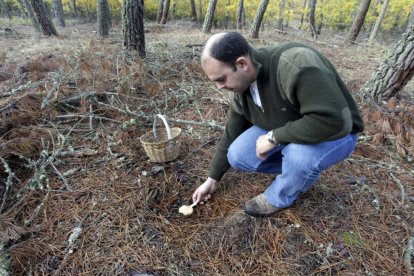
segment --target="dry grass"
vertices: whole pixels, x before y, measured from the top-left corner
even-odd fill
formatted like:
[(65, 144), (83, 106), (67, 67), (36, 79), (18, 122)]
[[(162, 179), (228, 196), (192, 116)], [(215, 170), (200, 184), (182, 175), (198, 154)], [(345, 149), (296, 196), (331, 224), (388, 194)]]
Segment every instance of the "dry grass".
[[(193, 191), (205, 178), (214, 149), (221, 133), (214, 125), (224, 125), (227, 111), (227, 95), (214, 89), (203, 75), (198, 64), (199, 46), (185, 46), (203, 43), (207, 36), (190, 26), (183, 24), (161, 27), (148, 24), (146, 33), (148, 56), (144, 61), (123, 54), (119, 31), (114, 31), (108, 39), (99, 39), (88, 24), (61, 30), (62, 37), (49, 39), (34, 37), (23, 33), (13, 40), (4, 39), (7, 56), (1, 68), (0, 88), (2, 92), (0, 102), (0, 157), (4, 170), (0, 171), (2, 208), (0, 216), (0, 241), (3, 246), (3, 264), (8, 264), (11, 275), (145, 275), (310, 275), (410, 275), (408, 268), (413, 262), (407, 245), (413, 234), (413, 169), (409, 160), (412, 156), (412, 101), (407, 95), (388, 104), (389, 109), (399, 108), (398, 120), (384, 108), (379, 109), (355, 95), (363, 108), (367, 127), (355, 152), (351, 157), (324, 173), (317, 185), (304, 195), (290, 208), (271, 218), (258, 219), (247, 216), (241, 210), (245, 201), (262, 191), (271, 180), (270, 176), (229, 171), (214, 198), (207, 204), (196, 208), (192, 217), (182, 217), (177, 209), (189, 200)], [(344, 46), (335, 41), (315, 42), (292, 36), (266, 33), (253, 44), (264, 45), (291, 39), (304, 40), (330, 57), (354, 93), (365, 82), (382, 58), (384, 49), (377, 46)], [(167, 114), (170, 118), (198, 122), (202, 124), (177, 123), (183, 130), (180, 158), (167, 164), (150, 163), (139, 143), (139, 137), (150, 129), (153, 114)]]

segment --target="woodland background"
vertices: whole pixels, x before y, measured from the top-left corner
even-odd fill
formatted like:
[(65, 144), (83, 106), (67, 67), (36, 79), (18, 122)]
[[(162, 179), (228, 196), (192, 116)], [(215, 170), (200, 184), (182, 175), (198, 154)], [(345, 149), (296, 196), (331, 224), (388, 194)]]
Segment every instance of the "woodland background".
[[(85, 1), (0, 0), (0, 189), (0, 275), (346, 275), (412, 275), (414, 270), (414, 85), (411, 79), (414, 71), (414, 3), (408, 0), (374, 1), (311, 0), (271, 1), (173, 1), (109, 0)], [(239, 30), (256, 48), (289, 40), (304, 42), (319, 50), (333, 62), (359, 105), (366, 127), (352, 156), (323, 173), (319, 182), (288, 209), (271, 218), (252, 218), (242, 212), (245, 201), (263, 191), (274, 176), (228, 171), (212, 201), (196, 208), (193, 215), (184, 218), (177, 210), (181, 205), (190, 203), (192, 191), (206, 178), (211, 158), (225, 126), (230, 93), (218, 90), (203, 74), (199, 62), (202, 45), (210, 35), (225, 30)], [(171, 125), (182, 128), (180, 155), (176, 160), (166, 163), (150, 163), (138, 139), (151, 130), (154, 114), (167, 114)], [(160, 7), (168, 8), (168, 16), (160, 16)], [(360, 15), (364, 4), (367, 9), (362, 21)], [(257, 25), (258, 15), (263, 7), (263, 17)]]

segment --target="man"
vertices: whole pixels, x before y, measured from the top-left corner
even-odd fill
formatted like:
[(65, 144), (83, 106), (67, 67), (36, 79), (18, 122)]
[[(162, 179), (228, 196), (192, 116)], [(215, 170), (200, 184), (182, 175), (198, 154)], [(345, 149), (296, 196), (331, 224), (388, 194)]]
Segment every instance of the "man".
[(224, 89), (234, 92), (226, 128), (215, 153), (207, 180), (196, 189), (192, 197), (195, 202), (208, 200), (216, 189), (220, 180), (230, 166), (243, 171), (279, 174), (263, 193), (248, 201), (245, 206), (245, 213), (254, 216), (268, 216), (290, 206), (297, 198), (317, 181), (322, 171), (349, 156), (355, 147), (359, 133), (364, 126), (356, 104), (334, 67), (321, 53), (303, 44), (289, 42), (276, 46), (257, 49), (252, 48), (242, 36), (235, 32), (214, 34), (206, 43), (201, 56), (201, 65), (208, 78), (214, 82), (219, 89)]

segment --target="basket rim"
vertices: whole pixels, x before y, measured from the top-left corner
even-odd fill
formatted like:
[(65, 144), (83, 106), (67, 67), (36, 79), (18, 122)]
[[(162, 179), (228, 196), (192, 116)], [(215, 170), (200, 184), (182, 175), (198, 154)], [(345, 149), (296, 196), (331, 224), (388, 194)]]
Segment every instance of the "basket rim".
[(172, 134), (176, 134), (169, 140), (165, 140), (157, 142), (144, 141), (144, 138), (146, 138), (149, 136), (153, 138), (153, 133), (154, 132), (150, 131), (144, 134), (140, 137), (140, 142), (143, 143), (151, 145), (152, 144), (158, 144), (167, 143), (170, 141), (171, 141), (175, 140), (181, 136), (182, 130), (180, 127), (173, 127), (172, 129), (171, 127), (172, 133)]

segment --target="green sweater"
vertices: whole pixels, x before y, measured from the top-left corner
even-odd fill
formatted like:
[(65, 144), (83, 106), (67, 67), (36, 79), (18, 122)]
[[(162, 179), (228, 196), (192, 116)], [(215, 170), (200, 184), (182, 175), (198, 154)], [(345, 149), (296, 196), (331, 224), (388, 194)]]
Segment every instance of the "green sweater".
[(262, 105), (262, 109), (255, 104), (248, 89), (243, 93), (235, 94), (230, 104), (230, 109), (225, 131), (219, 143), (210, 168), (209, 177), (219, 181), (230, 166), (227, 159), (227, 152), (230, 145), (239, 135), (253, 125), (269, 130), (273, 130), (274, 139), (281, 144), (293, 143), (306, 144), (314, 144), (341, 138), (350, 133), (357, 133), (362, 131), (364, 126), (356, 104), (334, 67), (327, 58), (317, 51), (303, 44), (290, 42), (275, 46), (263, 48), (256, 50), (252, 48), (250, 54), (254, 65), (257, 71), (257, 84)]

